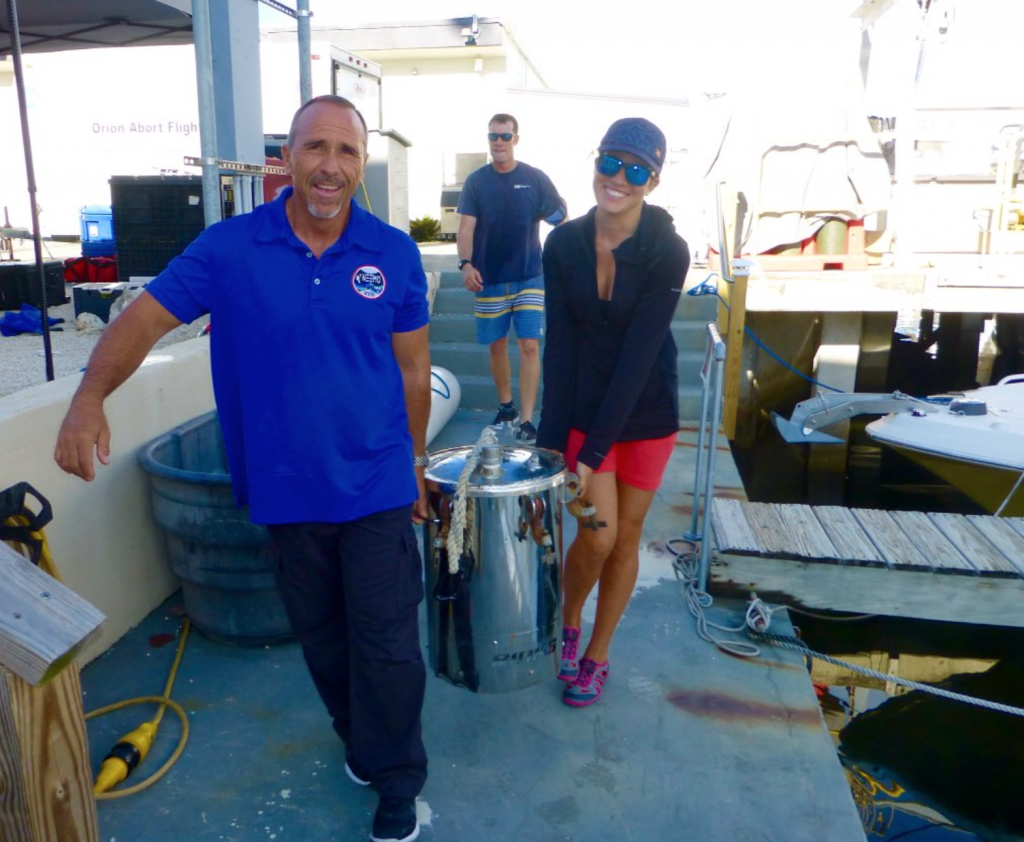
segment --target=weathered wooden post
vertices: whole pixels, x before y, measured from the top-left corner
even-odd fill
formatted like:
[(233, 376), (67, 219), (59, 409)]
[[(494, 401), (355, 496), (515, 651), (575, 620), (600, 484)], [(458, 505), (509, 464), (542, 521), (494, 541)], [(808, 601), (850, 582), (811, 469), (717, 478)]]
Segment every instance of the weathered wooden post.
[(95, 608), (0, 541), (0, 839), (4, 842), (99, 842), (99, 832), (95, 800), (93, 796), (78, 667), (72, 662), (77, 650), (106, 618)]

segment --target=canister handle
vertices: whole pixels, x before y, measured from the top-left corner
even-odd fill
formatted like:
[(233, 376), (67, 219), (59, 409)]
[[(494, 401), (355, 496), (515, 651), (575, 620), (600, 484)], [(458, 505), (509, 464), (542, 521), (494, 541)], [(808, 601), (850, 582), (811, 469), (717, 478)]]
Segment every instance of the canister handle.
[(580, 481), (579, 476), (575, 473), (567, 470), (566, 475), (565, 488), (567, 500), (575, 499), (579, 495), (580, 487)]

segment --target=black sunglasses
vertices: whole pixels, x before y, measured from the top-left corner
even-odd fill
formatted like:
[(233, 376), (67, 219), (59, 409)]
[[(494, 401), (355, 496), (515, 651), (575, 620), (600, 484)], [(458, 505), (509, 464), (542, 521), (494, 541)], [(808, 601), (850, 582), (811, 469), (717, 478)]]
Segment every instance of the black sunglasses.
[(497, 141), (499, 138), (503, 141), (508, 142), (512, 140), (515, 135), (511, 132), (505, 132), (501, 133), (493, 132), (489, 132), (487, 136), (488, 140), (492, 142)]
[(628, 183), (635, 186), (644, 186), (654, 173), (650, 169), (639, 164), (628, 164), (623, 160), (607, 154), (599, 155), (595, 162), (596, 171), (602, 175), (613, 178), (621, 169), (625, 168), (625, 178)]

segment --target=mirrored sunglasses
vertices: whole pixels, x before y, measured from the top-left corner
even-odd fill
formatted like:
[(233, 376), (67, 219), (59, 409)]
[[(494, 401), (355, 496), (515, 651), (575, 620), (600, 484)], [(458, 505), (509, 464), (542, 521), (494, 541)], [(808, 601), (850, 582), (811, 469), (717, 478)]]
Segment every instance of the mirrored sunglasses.
[(489, 132), (487, 136), (489, 141), (493, 142), (498, 140), (499, 138), (503, 141), (507, 142), (511, 141), (515, 134), (511, 132), (496, 133), (498, 132)]
[(639, 164), (628, 164), (619, 158), (606, 154), (602, 154), (597, 157), (595, 164), (596, 171), (600, 174), (609, 177), (614, 177), (621, 169), (625, 168), (625, 178), (628, 183), (635, 186), (644, 186), (653, 174), (652, 170)]

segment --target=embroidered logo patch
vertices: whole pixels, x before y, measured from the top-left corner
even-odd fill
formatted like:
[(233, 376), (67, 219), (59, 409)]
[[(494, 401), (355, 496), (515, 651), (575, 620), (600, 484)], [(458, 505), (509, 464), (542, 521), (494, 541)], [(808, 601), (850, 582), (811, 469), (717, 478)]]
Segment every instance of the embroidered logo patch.
[(352, 277), (352, 284), (355, 291), (363, 297), (372, 300), (381, 296), (386, 288), (386, 279), (381, 270), (374, 266), (362, 266), (355, 271)]

